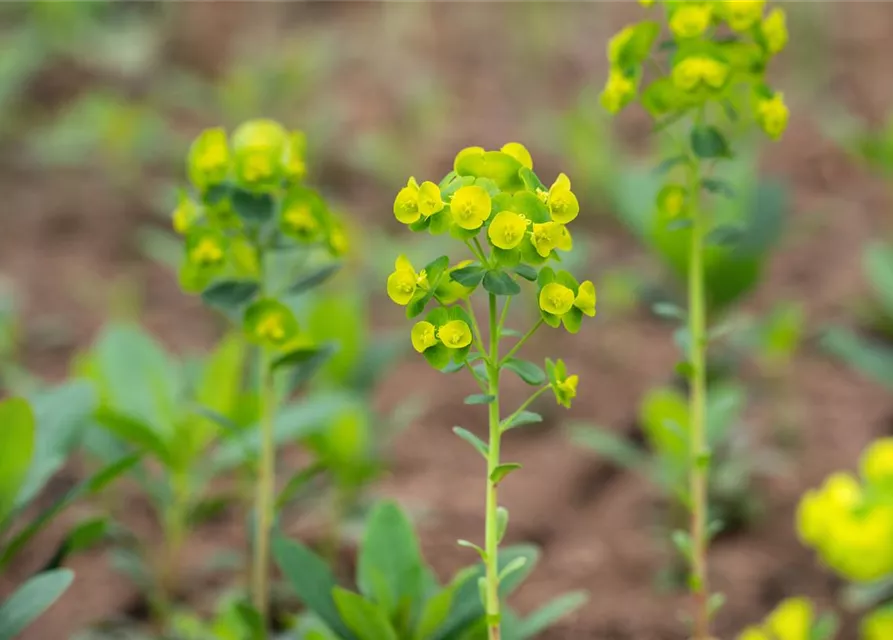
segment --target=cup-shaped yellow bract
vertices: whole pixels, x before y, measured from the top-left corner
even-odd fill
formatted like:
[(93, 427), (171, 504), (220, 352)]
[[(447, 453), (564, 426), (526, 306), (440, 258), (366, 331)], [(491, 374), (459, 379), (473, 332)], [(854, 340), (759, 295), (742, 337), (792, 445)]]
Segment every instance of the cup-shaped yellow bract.
[(190, 180), (196, 188), (203, 190), (222, 183), (228, 178), (231, 165), (231, 155), (225, 130), (221, 128), (206, 129), (195, 139), (190, 148), (187, 161), (187, 169)]
[(864, 451), (860, 463), (860, 471), (862, 476), (868, 483), (893, 490), (893, 438), (888, 437), (876, 440)]
[(206, 228), (194, 228), (186, 237), (186, 259), (189, 264), (200, 269), (216, 269), (224, 266), (227, 260), (228, 238), (216, 229)]
[(428, 284), (425, 270), (419, 273), (416, 272), (411, 263), (405, 255), (399, 255), (395, 262), (395, 271), (389, 275), (387, 282), (387, 292), (390, 298), (398, 305), (405, 306), (412, 300), (413, 296), (418, 288), (427, 288)]
[(201, 217), (201, 212), (199, 204), (194, 201), (185, 190), (180, 190), (178, 196), (178, 204), (172, 215), (172, 224), (175, 231), (181, 235), (187, 233)]
[(638, 77), (629, 77), (624, 70), (617, 68), (611, 68), (604, 88), (600, 95), (600, 100), (603, 107), (610, 113), (614, 114), (618, 113), (626, 106), (635, 99), (637, 92), (637, 85)]
[(568, 375), (565, 363), (560, 359), (554, 362), (550, 359), (546, 359), (546, 367), (547, 377), (558, 404), (566, 408), (570, 408), (573, 400), (576, 397), (579, 380), (579, 375)]
[(305, 243), (315, 242), (324, 240), (327, 230), (327, 213), (325, 203), (320, 195), (315, 191), (307, 187), (293, 186), (288, 191), (283, 198), (280, 210), (279, 227), (284, 234)]
[(441, 211), (444, 206), (440, 189), (438, 185), (430, 181), (425, 181), (420, 185), (418, 193), (418, 210), (422, 217), (429, 217)]
[(241, 185), (252, 190), (266, 190), (277, 186), (284, 174), (283, 158), (285, 157), (288, 135), (285, 129), (277, 122), (266, 119), (258, 119), (245, 122), (234, 131), (232, 140), (235, 162), (236, 176)]
[(400, 189), (394, 201), (393, 210), (396, 219), (400, 222), (407, 225), (417, 222), (421, 216), (419, 209), (419, 187), (414, 177), (410, 177), (406, 186)]
[(794, 597), (782, 601), (766, 618), (762, 625), (748, 627), (737, 636), (737, 640), (810, 640), (816, 617), (814, 607), (810, 600), (800, 597)]
[(733, 31), (740, 32), (747, 31), (761, 20), (766, 2), (765, 0), (723, 0), (720, 7), (722, 17)]
[(455, 306), (450, 308), (442, 307), (434, 309), (428, 313), (424, 321), (417, 323), (412, 330), (412, 342), (415, 350), (421, 352), (434, 368), (442, 369), (451, 362), (464, 363), (467, 357), (474, 338), (471, 328), (471, 320), (463, 308)]
[(688, 1), (674, 5), (669, 20), (670, 29), (677, 38), (688, 39), (701, 36), (711, 24), (712, 16), (712, 3)]
[(246, 309), (243, 319), (243, 329), (247, 337), (252, 341), (265, 347), (280, 350), (286, 348), (297, 341), (300, 336), (300, 330), (298, 322), (290, 308), (275, 299), (262, 299), (253, 303)]
[(468, 147), (459, 152), (454, 161), (454, 171), (458, 176), (492, 181), (499, 190), (509, 193), (513, 193), (526, 187), (520, 175), (521, 170), (526, 168), (519, 158), (515, 157), (519, 152), (518, 148), (508, 147), (512, 153), (504, 151), (487, 151), (480, 147)]
[(419, 353), (423, 353), (429, 348), (434, 346), (438, 343), (437, 328), (431, 323), (426, 321), (422, 321), (415, 324), (411, 332), (411, 341), (414, 349)]
[(530, 221), (523, 215), (510, 211), (501, 211), (495, 215), (488, 228), (488, 237), (493, 246), (506, 250), (513, 249), (520, 245), (526, 234)]
[(578, 332), (584, 315), (595, 316), (595, 308), (596, 296), (594, 285), (591, 281), (585, 281), (581, 286), (571, 274), (565, 271), (556, 272), (548, 267), (543, 267), (538, 274), (539, 293), (538, 298), (539, 306), (542, 318), (549, 326), (557, 327), (562, 323), (569, 332), (574, 333)]
[(674, 64), (671, 74), (673, 84), (679, 89), (686, 92), (694, 92), (701, 89), (717, 91), (725, 86), (730, 76), (730, 66), (723, 61), (707, 55), (690, 55), (683, 58)]
[(779, 139), (786, 129), (789, 118), (789, 110), (784, 101), (782, 93), (778, 92), (770, 97), (759, 99), (756, 106), (756, 118), (758, 123), (763, 130), (771, 139), (775, 140)]
[(553, 221), (562, 224), (567, 224), (574, 220), (578, 215), (580, 210), (579, 203), (575, 195), (571, 190), (571, 184), (569, 179), (566, 174), (560, 173), (548, 192), (548, 207)]
[(300, 131), (290, 131), (287, 136), (284, 159), (283, 160), (285, 177), (293, 182), (301, 182), (306, 176), (306, 156), (307, 140), (305, 134)]
[(531, 155), (525, 146), (520, 143), (514, 142), (509, 142), (502, 146), (500, 151), (510, 156), (519, 162), (522, 166), (532, 170), (533, 168), (533, 161)]
[(476, 185), (460, 187), (453, 196), (450, 206), (453, 222), (462, 229), (471, 230), (479, 229), (490, 216), (492, 204), (490, 196), (484, 188)]
[(657, 207), (660, 214), (667, 219), (675, 219), (681, 217), (685, 211), (686, 203), (686, 189), (680, 185), (671, 184), (664, 186), (658, 194), (657, 199)]
[(893, 607), (887, 606), (874, 610), (863, 618), (860, 627), (860, 636), (861, 640), (888, 640), (893, 637)]
[(766, 17), (762, 22), (760, 26), (760, 35), (765, 47), (769, 54), (774, 55), (782, 51), (787, 44), (789, 37), (786, 21), (786, 15), (783, 9), (779, 8), (774, 8)]
[(572, 248), (572, 241), (570, 235), (565, 226), (559, 223), (552, 221), (553, 222), (537, 223), (533, 224), (530, 241), (537, 254), (542, 258), (548, 257), (554, 250), (558, 249), (568, 251)]

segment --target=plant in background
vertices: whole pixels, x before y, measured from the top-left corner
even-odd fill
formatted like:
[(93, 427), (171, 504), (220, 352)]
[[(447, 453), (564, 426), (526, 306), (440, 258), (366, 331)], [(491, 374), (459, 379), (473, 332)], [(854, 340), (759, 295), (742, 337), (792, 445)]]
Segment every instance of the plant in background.
[(747, 627), (737, 636), (737, 640), (830, 640), (835, 636), (837, 629), (837, 619), (833, 614), (827, 613), (817, 616), (812, 602), (805, 598), (796, 597), (784, 600), (771, 612), (761, 624)]
[[(137, 461), (138, 456), (127, 456), (119, 459), (55, 499), (46, 507), (34, 513), (36, 499), (46, 485), (80, 443), (87, 416), (92, 407), (93, 397), (83, 385), (67, 385), (36, 394), (33, 404), (22, 398), (10, 398), (0, 402), (0, 575), (4, 574), (30, 541), (53, 521), (55, 517), (77, 500), (100, 491)], [(0, 638), (14, 638), (61, 595), (72, 583), (74, 574), (61, 566), (67, 556), (97, 542), (106, 534), (106, 520), (100, 517), (83, 520), (70, 531), (41, 569), (0, 604)]]
[[(464, 149), (456, 156), (453, 170), (438, 183), (410, 179), (394, 200), (394, 216), (415, 232), (448, 233), (465, 246), (471, 258), (450, 264), (449, 256), (444, 255), (417, 270), (403, 254), (399, 256), (387, 281), (387, 293), (396, 304), (406, 307), (407, 318), (423, 317), (411, 329), (411, 344), (435, 368), (451, 374), (467, 368), (483, 392), (467, 397), (465, 403), (488, 406), (488, 440), (484, 442), (468, 430), (456, 426), (454, 432), (472, 445), (487, 462), (485, 542), (483, 548), (465, 540), (459, 543), (478, 550), (487, 569), (481, 585), (491, 640), (500, 638), (500, 585), (524, 560), (519, 560), (499, 573), (496, 551), (508, 525), (508, 510), (498, 505), (497, 486), (522, 465), (500, 460), (501, 436), (510, 429), (542, 419), (526, 409), (538, 396), (551, 390), (559, 404), (568, 408), (577, 392), (578, 376), (567, 371), (563, 362), (546, 360), (546, 372), (536, 364), (516, 357), (522, 346), (545, 324), (554, 329), (562, 325), (571, 333), (579, 331), (584, 316), (595, 316), (596, 294), (592, 281), (579, 282), (569, 273), (549, 265), (560, 260), (559, 253), (572, 249), (572, 238), (566, 226), (578, 216), (579, 205), (568, 178), (562, 173), (548, 189), (534, 173), (531, 155), (519, 143), (509, 143), (499, 151), (486, 151), (478, 146)], [(518, 278), (534, 283), (541, 318), (507, 350), (500, 348), (503, 340), (517, 337), (506, 326), (512, 296), (522, 293)], [(500, 379), (503, 371), (510, 371), (537, 389), (516, 411), (503, 415), (500, 410)], [(470, 298), (481, 286), (489, 303), (485, 335), (477, 318)]]
[[(202, 131), (190, 149), (187, 168), (192, 189), (184, 192), (173, 216), (174, 228), (185, 236), (185, 254), (180, 281), (187, 291), (200, 292), (205, 302), (222, 310), (242, 331), (246, 339), (255, 345), (257, 354), (255, 375), (260, 405), (260, 456), (256, 486), (253, 536), (254, 554), (251, 587), (253, 604), (265, 621), (268, 614), (269, 566), (269, 538), (275, 515), (275, 448), (274, 423), (278, 403), (276, 374), (290, 370), (302, 381), (331, 354), (331, 347), (317, 347), (308, 339), (287, 299), (320, 285), (337, 270), (331, 259), (346, 251), (346, 237), (339, 221), (332, 215), (319, 193), (304, 185), (306, 139), (300, 131), (289, 132), (272, 120), (251, 120), (237, 127), (231, 137), (221, 128)], [(301, 268), (285, 283), (281, 272), (273, 268), (277, 260), (296, 257)]]
[[(482, 564), (459, 571), (447, 585), (441, 586), (421, 555), (418, 538), (408, 518), (396, 504), (383, 501), (372, 510), (359, 548), (356, 575), (357, 592), (338, 586), (335, 577), (324, 561), (300, 543), (281, 537), (274, 538), (274, 553), (278, 564), (309, 613), (297, 621), (299, 637), (316, 640), (485, 640), (489, 625), (477, 584), (487, 570)], [(526, 640), (532, 638), (581, 604), (586, 598), (581, 592), (564, 594), (525, 618), (508, 609), (502, 612), (502, 639), (507, 640)], [(505, 573), (499, 588), (500, 596), (505, 597), (518, 587), (535, 566), (539, 554), (534, 547), (522, 545), (499, 551), (499, 566)]]
[[(706, 367), (708, 291), (705, 285), (705, 270), (715, 245), (736, 244), (741, 229), (716, 219), (703, 201), (705, 192), (719, 198), (734, 195), (727, 182), (713, 174), (716, 165), (733, 155), (730, 134), (746, 136), (755, 122), (772, 140), (781, 137), (790, 116), (782, 96), (765, 83), (765, 70), (772, 57), (784, 48), (788, 38), (783, 9), (775, 8), (765, 14), (765, 1), (739, 2), (730, 0), (723, 2), (647, 2), (663, 9), (671, 38), (654, 52), (661, 25), (655, 21), (646, 21), (627, 27), (611, 39), (607, 48), (611, 70), (602, 95), (602, 105), (615, 114), (637, 99), (657, 123), (655, 128), (670, 139), (676, 150), (661, 165), (666, 177), (655, 201), (660, 223), (655, 242), (683, 248), (674, 261), (687, 273), (688, 312), (677, 314), (688, 322), (685, 361), (679, 366), (690, 382), (690, 423), (687, 435), (689, 487), (686, 498), (691, 503), (691, 535), (685, 545), (691, 549), (690, 589), (693, 595), (693, 639), (708, 640), (715, 601), (710, 597), (707, 567), (708, 525), (707, 482), (711, 460), (706, 431)], [(646, 63), (653, 65), (655, 75), (642, 90)]]

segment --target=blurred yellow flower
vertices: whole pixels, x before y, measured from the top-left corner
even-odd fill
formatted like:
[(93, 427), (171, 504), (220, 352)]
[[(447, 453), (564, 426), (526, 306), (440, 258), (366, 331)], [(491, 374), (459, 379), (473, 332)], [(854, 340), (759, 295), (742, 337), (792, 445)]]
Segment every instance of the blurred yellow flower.
[(671, 15), (669, 20), (670, 28), (677, 37), (686, 39), (698, 37), (704, 33), (711, 23), (712, 15), (712, 6), (707, 3), (689, 1), (685, 3), (678, 5)]
[(786, 15), (783, 9), (779, 8), (774, 8), (763, 21), (761, 25), (761, 33), (767, 49), (769, 53), (773, 55), (782, 51), (787, 44), (789, 37), (786, 21)]
[(774, 94), (771, 98), (760, 100), (757, 105), (756, 114), (758, 123), (767, 135), (774, 140), (779, 139), (787, 127), (789, 116), (789, 110), (783, 99), (783, 94), (779, 92)]
[(760, 20), (766, 3), (765, 0), (725, 0), (722, 6), (724, 18), (732, 30), (738, 32), (742, 32), (749, 29)]
[(729, 76), (729, 69), (728, 65), (718, 60), (704, 56), (689, 56), (674, 66), (671, 75), (673, 83), (680, 89), (687, 91), (693, 91), (702, 84), (712, 89), (719, 89), (725, 84)]
[(635, 96), (636, 92), (636, 86), (632, 79), (628, 78), (622, 70), (611, 68), (606, 84), (600, 96), (600, 101), (603, 107), (610, 113), (615, 114), (622, 110)]

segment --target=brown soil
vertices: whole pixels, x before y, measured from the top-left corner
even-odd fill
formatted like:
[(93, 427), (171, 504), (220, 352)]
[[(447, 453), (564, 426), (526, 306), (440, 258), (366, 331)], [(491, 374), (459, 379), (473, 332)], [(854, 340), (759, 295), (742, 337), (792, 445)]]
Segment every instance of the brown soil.
[[(306, 5), (189, 5), (189, 17), (170, 38), (170, 60), (215, 73), (221, 38), (201, 17), (213, 13), (220, 29), (249, 41), (285, 24), (300, 35), (325, 28), (341, 42), (339, 65), (317, 89), (306, 118), (322, 105), (340, 103), (346, 115), (322, 162), (321, 182), (366, 224), (391, 225), (386, 213), (396, 184), (383, 184), (351, 167), (353, 136), (378, 128), (400, 132), (409, 78), (430, 77), (441, 83), (448, 116), (435, 134), (412, 130), (403, 174), (440, 174), (454, 151), (469, 142), (490, 147), (524, 135), (535, 112), (567, 108), (583, 86), (602, 82), (604, 39), (639, 10), (623, 4), (555, 3), (537, 14), (527, 4), (362, 5), (323, 3)], [(540, 405), (548, 423), (507, 437), (504, 459), (522, 462), (525, 469), (504, 482), (500, 501), (512, 512), (508, 541), (533, 541), (543, 547), (542, 563), (513, 601), (523, 611), (569, 589), (587, 589), (590, 603), (543, 638), (623, 640), (684, 639), (677, 613), (687, 605), (684, 595), (659, 592), (654, 584), (670, 556), (655, 530), (660, 523), (660, 494), (645, 479), (614, 467), (570, 443), (560, 423), (572, 418), (630, 430), (639, 397), (651, 386), (665, 381), (676, 357), (667, 328), (642, 315), (614, 317), (607, 308), (572, 341), (556, 333), (541, 337), (535, 349), (566, 358), (570, 369), (581, 372), (583, 392), (569, 415), (558, 413), (547, 398)], [(788, 180), (793, 194), (793, 214), (787, 239), (747, 310), (767, 309), (775, 301), (793, 298), (805, 304), (811, 330), (850, 317), (850, 304), (864, 289), (859, 260), (860, 248), (886, 226), (889, 206), (881, 185), (856, 167), (820, 133), (819, 108), (832, 98), (875, 123), (889, 110), (893, 88), (888, 70), (893, 34), (893, 5), (886, 3), (790, 4), (794, 34), (790, 62), (776, 74), (794, 108), (790, 131), (765, 157), (765, 170)], [(64, 376), (72, 349), (86, 345), (104, 317), (102, 300), (83, 293), (126, 273), (144, 285), (143, 322), (179, 352), (207, 346), (215, 331), (197, 302), (181, 294), (170, 274), (140, 257), (133, 244), (134, 230), (149, 219), (143, 197), (117, 192), (97, 169), (66, 175), (15, 162), (16, 145), (7, 145), (1, 179), (6, 214), (0, 245), (0, 267), (27, 302), (26, 361), (52, 380)], [(795, 539), (792, 516), (798, 497), (832, 470), (852, 467), (865, 443), (888, 430), (893, 401), (887, 393), (825, 357), (808, 342), (787, 375), (800, 413), (800, 449), (789, 459), (782, 473), (767, 481), (767, 513), (752, 529), (718, 540), (711, 553), (712, 587), (728, 596), (715, 628), (718, 638), (731, 639), (741, 627), (762, 617), (783, 596), (803, 594), (830, 608), (840, 587)], [(385, 409), (404, 396), (408, 384), (430, 398), (429, 410), (394, 444), (390, 474), (373, 488), (376, 495), (393, 497), (420, 513), (425, 554), (444, 577), (473, 558), (454, 541), (482, 537), (483, 471), (480, 459), (449, 431), (456, 424), (479, 431), (484, 411), (460, 402), (472, 389), (468, 381), (447, 384), (421, 361), (406, 362), (381, 383), (379, 403)], [(97, 551), (71, 560), (78, 584), (24, 637), (31, 640), (58, 638), (132, 608), (139, 596)], [(608, 268), (641, 262), (641, 249), (621, 231), (600, 229), (590, 273), (595, 282)], [(187, 555), (193, 559), (239, 539), (237, 520), (201, 531)], [(798, 30), (797, 17), (817, 15), (829, 30), (826, 52), (809, 68), (796, 66), (826, 46)], [(56, 318), (66, 331), (62, 345), (42, 345), (36, 318)], [(760, 401), (747, 410), (747, 428), (765, 435), (773, 408)], [(561, 150), (546, 144), (534, 150), (547, 176), (561, 166)], [(51, 530), (11, 578), (23, 575), (59, 535)], [(542, 27), (529, 45), (519, 48), (517, 24)], [(641, 137), (641, 120), (620, 120), (631, 141)], [(401, 327), (401, 318), (383, 307), (380, 324)], [(523, 399), (523, 388), (506, 386), (508, 406)], [(840, 638), (857, 637), (850, 617)], [(810, 70), (815, 83), (793, 82)]]

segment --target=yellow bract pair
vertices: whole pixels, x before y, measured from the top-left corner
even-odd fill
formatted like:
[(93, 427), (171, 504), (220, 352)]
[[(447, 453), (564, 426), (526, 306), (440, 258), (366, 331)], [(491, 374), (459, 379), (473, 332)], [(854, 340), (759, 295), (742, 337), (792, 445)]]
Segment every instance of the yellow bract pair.
[(406, 306), (411, 301), (417, 289), (427, 289), (429, 285), (425, 269), (417, 273), (411, 263), (405, 255), (399, 255), (395, 262), (395, 270), (387, 279), (387, 294), (397, 305)]
[(758, 123), (765, 133), (771, 138), (775, 140), (779, 139), (787, 127), (789, 116), (789, 110), (784, 101), (783, 94), (779, 92), (774, 94), (771, 98), (767, 98), (759, 100), (756, 107), (756, 118)]
[(413, 347), (417, 352), (422, 353), (440, 342), (449, 349), (461, 349), (470, 345), (473, 338), (471, 330), (467, 323), (461, 320), (452, 320), (437, 328), (432, 322), (423, 321), (416, 323), (411, 332), (411, 339)]
[(439, 187), (431, 181), (425, 181), (419, 186), (414, 177), (410, 177), (407, 185), (399, 191), (394, 203), (394, 214), (397, 220), (404, 224), (413, 224), (423, 217), (427, 218), (443, 209), (444, 205)]
[(542, 310), (554, 315), (562, 316), (575, 307), (579, 309), (586, 315), (592, 318), (595, 314), (596, 296), (594, 285), (591, 281), (584, 281), (580, 286), (576, 296), (571, 289), (561, 284), (554, 282), (545, 285), (541, 290), (539, 296), (539, 305)]
[(672, 80), (675, 86), (684, 91), (693, 91), (702, 86), (717, 90), (724, 86), (729, 77), (730, 68), (727, 64), (719, 60), (705, 56), (691, 56), (684, 59), (674, 66), (672, 72)]
[(737, 640), (810, 640), (813, 627), (815, 623), (815, 613), (813, 605), (807, 598), (790, 598), (781, 602), (765, 620), (762, 625), (749, 627), (739, 634)]
[(486, 190), (479, 186), (472, 185), (459, 188), (454, 195), (450, 204), (450, 211), (455, 224), (465, 230), (475, 230), (480, 228), (489, 218), (492, 211), (492, 200)]
[(711, 24), (712, 16), (712, 6), (707, 3), (687, 2), (678, 6), (672, 13), (669, 20), (670, 28), (677, 37), (686, 39), (698, 37), (704, 33)]

